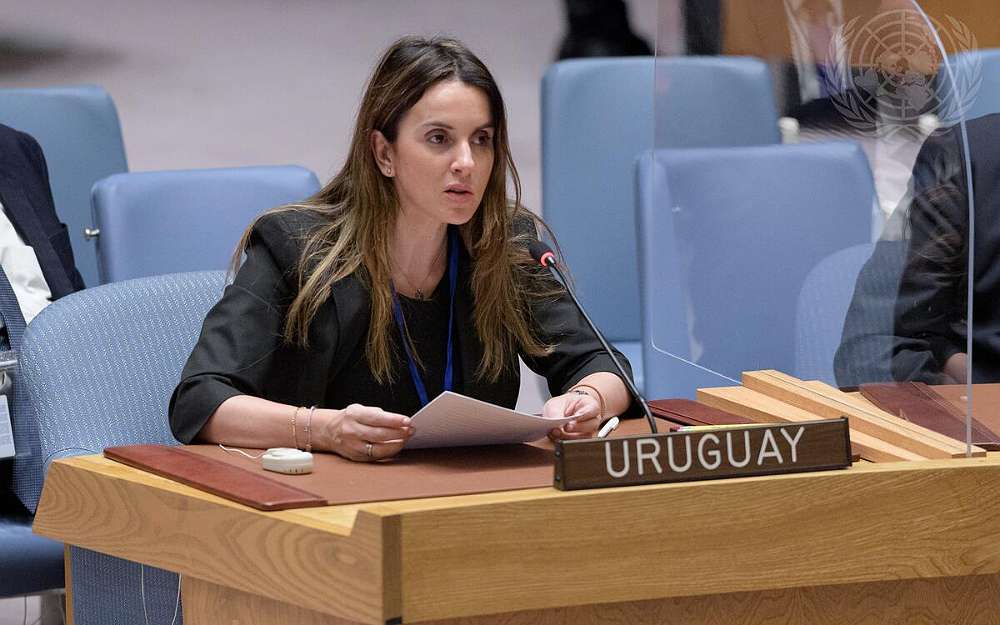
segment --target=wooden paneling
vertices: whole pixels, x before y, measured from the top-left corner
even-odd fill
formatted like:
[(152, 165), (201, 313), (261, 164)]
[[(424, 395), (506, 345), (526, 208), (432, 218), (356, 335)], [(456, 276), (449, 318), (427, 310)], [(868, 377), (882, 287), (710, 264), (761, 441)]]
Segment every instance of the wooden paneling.
[(187, 625), (361, 625), (356, 621), (348, 620), (256, 595), (221, 586), (190, 577), (185, 577), (182, 582), (183, 604), (183, 623)]
[(85, 456), (54, 463), (48, 475), (34, 526), (35, 532), (75, 545), (197, 577), (247, 592), (282, 600), (349, 619), (384, 623), (386, 606), (398, 608), (398, 581), (384, 586), (383, 553), (398, 553), (398, 547), (383, 551), (385, 542), (398, 546), (398, 537), (383, 538), (383, 532), (394, 529), (366, 512), (357, 515), (351, 528), (330, 521), (323, 529), (316, 526), (321, 515), (300, 516), (305, 511), (261, 512), (98, 457)]
[[(1000, 579), (996, 574), (942, 579), (896, 581), (678, 598), (525, 611), (421, 622), (426, 625), (657, 625), (676, 623), (688, 625), (753, 625), (761, 623), (779, 623), (786, 625), (937, 625), (952, 623), (967, 625), (996, 624), (1000, 619)], [(353, 622), (185, 577), (183, 590), (184, 620), (186, 625), (358, 625)]]
[[(1000, 453), (981, 458), (857, 465), (842, 471), (573, 492), (545, 489), (264, 513), (92, 456), (55, 461), (49, 471), (35, 530), (56, 539), (185, 574), (185, 609), (190, 624), (290, 622), (336, 625), (352, 621), (377, 625), (402, 615), (403, 623), (455, 619), (460, 623), (819, 623), (869, 623), (880, 613), (889, 615), (883, 622), (915, 623), (978, 622), (995, 614), (995, 579), (934, 580), (1000, 574), (1000, 502), (989, 495), (1000, 478)], [(847, 586), (819, 591), (814, 586), (857, 585), (853, 594), (840, 594)], [(944, 618), (953, 611), (967, 620)]]
[(992, 479), (1000, 479), (1000, 460), (993, 458), (897, 463), (832, 472), (576, 492), (540, 501), (511, 501), (404, 513), (402, 518), (403, 614), (406, 621), (451, 618), (509, 610), (511, 606), (535, 609), (583, 604), (923, 577), (959, 576), (1000, 571), (1000, 524), (987, 521), (1000, 511), (1000, 502), (984, 496)]
[(73, 608), (73, 591), (71, 559), (71, 547), (68, 545), (64, 545), (64, 568), (65, 590), (65, 625), (74, 625)]
[[(722, 3), (723, 54), (747, 55), (788, 59), (791, 55), (789, 20), (784, 0), (727, 0)], [(962, 29), (954, 26), (949, 18), (955, 18), (971, 31), (979, 48), (1000, 47), (1000, 3), (977, 0), (919, 0), (919, 5), (943, 28), (942, 39), (948, 53), (954, 53), (964, 37), (953, 38), (952, 34), (963, 35)], [(913, 8), (915, 0), (847, 0), (842, 3), (845, 23), (857, 18), (859, 27), (881, 13)], [(909, 45), (916, 46), (926, 34), (911, 25)], [(823, 26), (818, 26), (820, 34)]]
[(427, 622), (423, 625), (757, 625), (764, 623), (787, 625), (942, 625), (948, 623), (967, 625), (994, 625), (1000, 622), (999, 609), (1000, 578), (993, 575), (931, 580), (912, 580), (693, 597), (588, 606), (577, 606), (554, 610), (541, 610)]

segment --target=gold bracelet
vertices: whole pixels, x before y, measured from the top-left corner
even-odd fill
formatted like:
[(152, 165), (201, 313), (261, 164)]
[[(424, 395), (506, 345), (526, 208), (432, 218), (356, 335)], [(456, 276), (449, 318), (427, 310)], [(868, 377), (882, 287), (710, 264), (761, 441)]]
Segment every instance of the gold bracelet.
[(296, 422), (297, 416), (299, 412), (302, 408), (297, 406), (292, 417), (291, 423), (293, 436), (293, 445), (295, 449), (299, 449), (297, 438), (297, 431)]
[(604, 397), (600, 391), (595, 387), (591, 385), (583, 383), (578, 383), (568, 391), (570, 392), (574, 392), (578, 389), (582, 389), (584, 388), (589, 389), (594, 392), (599, 403), (600, 409), (599, 418), (602, 422), (607, 415), (607, 409)]
[(309, 411), (305, 427), (306, 437), (306, 443), (305, 452), (311, 453), (312, 449), (311, 438), (311, 426), (313, 415), (316, 409), (315, 404), (309, 408)]

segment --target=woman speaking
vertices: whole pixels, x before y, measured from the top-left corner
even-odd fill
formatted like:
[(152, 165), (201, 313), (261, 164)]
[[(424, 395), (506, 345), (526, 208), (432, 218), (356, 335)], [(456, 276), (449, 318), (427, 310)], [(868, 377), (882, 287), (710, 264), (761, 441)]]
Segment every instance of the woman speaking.
[(170, 419), (174, 435), (183, 442), (202, 441), (258, 448), (288, 446), (333, 452), (357, 461), (381, 460), (397, 454), (415, 430), (409, 417), (440, 392), (448, 390), (513, 408), (519, 386), (518, 356), (546, 378), (553, 396), (544, 406), (543, 415), (577, 417), (549, 435), (554, 438), (591, 437), (603, 419), (627, 410), (631, 401), (622, 381), (559, 283), (531, 259), (526, 248), (544, 225), (521, 206), (518, 176), (510, 154), (504, 103), (494, 79), (480, 60), (455, 39), (407, 37), (390, 46), (377, 65), (362, 100), (347, 161), (337, 175), (311, 199), (267, 212), (250, 225), (239, 246), (236, 276), (208, 317), (171, 400)]

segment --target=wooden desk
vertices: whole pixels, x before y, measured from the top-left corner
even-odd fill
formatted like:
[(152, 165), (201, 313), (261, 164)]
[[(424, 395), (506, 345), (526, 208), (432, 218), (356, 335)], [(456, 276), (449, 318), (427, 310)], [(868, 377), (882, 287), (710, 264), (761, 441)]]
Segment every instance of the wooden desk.
[(93, 455), (56, 461), (49, 471), (34, 530), (53, 539), (181, 573), (185, 625), (300, 623), (334, 625), (426, 622), (462, 624), (707, 623), (790, 623), (808, 625), (859, 623), (997, 623), (1000, 615), (1000, 498), (991, 496), (1000, 479), (1000, 453), (985, 458), (865, 465), (842, 471), (564, 493), (548, 488), (502, 493), (262, 513)]

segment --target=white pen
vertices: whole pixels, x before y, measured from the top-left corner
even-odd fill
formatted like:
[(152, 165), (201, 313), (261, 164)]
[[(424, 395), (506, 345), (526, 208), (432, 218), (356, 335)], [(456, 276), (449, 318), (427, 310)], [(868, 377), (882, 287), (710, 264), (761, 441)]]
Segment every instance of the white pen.
[(607, 436), (616, 429), (620, 422), (620, 418), (616, 416), (608, 420), (606, 424), (601, 428), (597, 435), (597, 438), (603, 438)]

